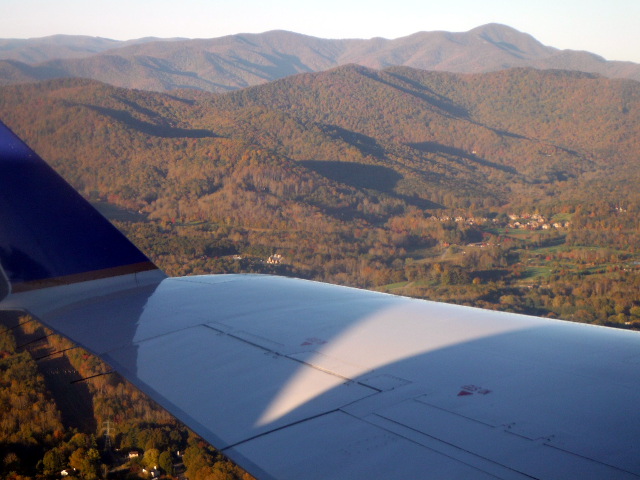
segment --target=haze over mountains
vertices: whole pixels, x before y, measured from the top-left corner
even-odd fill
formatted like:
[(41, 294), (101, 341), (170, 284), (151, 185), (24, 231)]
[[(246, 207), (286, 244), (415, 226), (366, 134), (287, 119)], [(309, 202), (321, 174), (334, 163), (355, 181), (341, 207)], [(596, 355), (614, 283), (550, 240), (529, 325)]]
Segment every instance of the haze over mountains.
[(168, 91), (183, 88), (193, 88), (211, 92), (223, 92), (265, 83), (294, 74), (317, 72), (352, 63), (376, 69), (394, 66), (407, 66), (418, 69), (464, 73), (481, 73), (517, 67), (584, 71), (614, 78), (625, 78), (640, 81), (640, 65), (630, 62), (608, 61), (592, 53), (558, 49), (544, 45), (531, 36), (504, 25), (489, 24), (461, 33), (441, 32), (422, 32), (392, 40), (380, 38), (329, 40), (283, 31), (274, 31), (258, 34), (241, 34), (209, 39), (168, 39), (146, 38), (122, 42), (102, 38), (61, 35), (29, 40), (0, 39), (0, 84), (4, 85), (65, 77), (90, 78), (117, 86), (157, 91)]

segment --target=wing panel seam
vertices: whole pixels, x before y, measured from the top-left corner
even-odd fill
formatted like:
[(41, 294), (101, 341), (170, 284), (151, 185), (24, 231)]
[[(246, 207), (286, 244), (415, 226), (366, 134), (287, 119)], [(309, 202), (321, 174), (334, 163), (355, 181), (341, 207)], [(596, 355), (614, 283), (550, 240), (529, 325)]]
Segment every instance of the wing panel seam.
[(224, 452), (229, 449), (232, 449), (241, 445), (249, 442), (258, 438), (260, 438), (275, 432), (283, 430), (290, 427), (334, 413), (341, 412), (341, 409), (335, 409), (328, 411), (293, 422), (289, 424), (285, 425), (279, 427), (242, 440), (233, 444), (226, 446), (218, 451)]
[(232, 333), (224, 332), (209, 325), (204, 324), (202, 325), (222, 334), (262, 350), (275, 356), (287, 359), (333, 376), (344, 380), (347, 382), (356, 384), (374, 391), (379, 394), (382, 390), (363, 383), (335, 372), (287, 355), (288, 354), (283, 354), (251, 341), (245, 338), (235, 335)]
[[(492, 464), (516, 474), (521, 475), (527, 478), (538, 480), (538, 478), (525, 473), (486, 457), (477, 454), (471, 451), (426, 433), (403, 424), (392, 419), (387, 418), (374, 413), (372, 415), (379, 418), (385, 422), (389, 422), (402, 428), (407, 429), (418, 434), (429, 438), (437, 442), (448, 446), (464, 453)], [(370, 421), (365, 418), (361, 418), (346, 412), (344, 412), (353, 417), (366, 422), (376, 427), (384, 430), (391, 434), (397, 435), (415, 444), (428, 449), (456, 461), (486, 473), (493, 475), (493, 474), (472, 464), (466, 462), (442, 451), (426, 445), (400, 433), (400, 432), (388, 429), (381, 425)], [(490, 426), (487, 428), (496, 428)]]

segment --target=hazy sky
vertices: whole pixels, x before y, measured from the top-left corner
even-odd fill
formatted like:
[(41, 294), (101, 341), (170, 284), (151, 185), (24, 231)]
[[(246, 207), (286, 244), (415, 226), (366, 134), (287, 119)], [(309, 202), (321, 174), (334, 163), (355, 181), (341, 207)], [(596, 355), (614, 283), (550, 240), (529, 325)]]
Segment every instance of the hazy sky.
[(149, 36), (168, 37), (209, 38), (238, 33), (257, 33), (275, 29), (282, 29), (325, 38), (369, 38), (374, 37), (397, 38), (421, 31), (466, 31), (486, 23), (502, 23), (532, 35), (544, 44), (555, 47), (590, 51), (611, 60), (628, 60), (640, 63), (640, 0), (333, 0), (54, 0), (0, 0), (0, 38), (27, 38), (58, 34), (81, 34), (123, 40)]

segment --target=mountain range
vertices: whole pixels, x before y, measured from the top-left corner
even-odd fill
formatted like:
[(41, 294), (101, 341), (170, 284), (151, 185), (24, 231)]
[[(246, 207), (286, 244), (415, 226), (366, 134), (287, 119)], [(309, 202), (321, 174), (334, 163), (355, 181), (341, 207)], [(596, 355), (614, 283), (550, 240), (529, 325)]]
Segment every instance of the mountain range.
[(26, 40), (0, 39), (0, 85), (5, 85), (66, 77), (92, 78), (115, 86), (156, 91), (168, 91), (187, 88), (219, 93), (266, 83), (294, 74), (324, 71), (341, 65), (354, 64), (376, 69), (398, 66), (427, 70), (467, 73), (491, 72), (516, 67), (571, 70), (593, 73), (612, 78), (624, 78), (640, 81), (640, 65), (630, 62), (609, 61), (589, 52), (558, 49), (544, 45), (530, 35), (500, 24), (489, 24), (464, 32), (422, 32), (392, 40), (382, 38), (362, 39), (323, 39), (285, 31), (272, 31), (259, 34), (240, 34), (208, 39), (168, 39), (148, 38), (126, 41), (119, 41), (94, 37), (60, 35)]
[(451, 208), (548, 205), (587, 203), (597, 199), (615, 204), (632, 201), (640, 173), (638, 162), (640, 83), (629, 80), (609, 79), (586, 73), (553, 70), (513, 69), (481, 74), (456, 74), (399, 67), (378, 70), (348, 64), (324, 72), (295, 75), (266, 84), (217, 95), (192, 89), (170, 94), (118, 88), (87, 79), (60, 79), (0, 88), (0, 117), (85, 193), (164, 218), (231, 218), (245, 216), (260, 227), (279, 221), (310, 218), (316, 209), (341, 218), (383, 216), (407, 205), (429, 209), (441, 207)]

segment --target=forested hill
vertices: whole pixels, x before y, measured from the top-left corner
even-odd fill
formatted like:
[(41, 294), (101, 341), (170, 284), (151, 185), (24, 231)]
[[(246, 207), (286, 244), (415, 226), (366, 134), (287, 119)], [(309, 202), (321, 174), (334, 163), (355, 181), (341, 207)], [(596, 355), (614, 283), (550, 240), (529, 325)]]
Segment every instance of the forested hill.
[(318, 38), (285, 31), (274, 31), (257, 34), (241, 34), (209, 39), (142, 39), (125, 42), (89, 37), (58, 36), (24, 40), (0, 39), (0, 85), (65, 77), (91, 78), (117, 86), (158, 91), (168, 91), (187, 87), (213, 92), (223, 92), (265, 83), (297, 73), (317, 72), (352, 63), (376, 69), (399, 66), (430, 70), (466, 73), (488, 72), (517, 67), (530, 67), (542, 69), (563, 69), (596, 73), (608, 77), (640, 80), (640, 65), (629, 62), (608, 61), (592, 53), (558, 49), (544, 45), (531, 36), (504, 25), (488, 24), (463, 32), (422, 32), (391, 40), (381, 38), (336, 40)]
[(377, 70), (351, 65), (320, 73), (304, 74), (222, 95), (188, 90), (166, 94), (116, 88), (90, 80), (68, 79), (0, 88), (0, 117), (88, 197), (97, 202), (169, 274), (253, 271), (279, 273), (466, 304), (585, 321), (624, 325), (640, 324), (640, 227), (637, 220), (640, 214), (640, 83), (571, 72), (518, 69), (474, 75), (428, 72), (402, 67)]
[(547, 205), (599, 201), (619, 202), (635, 197), (640, 146), (640, 82), (611, 80), (578, 73), (516, 69), (488, 74), (462, 75), (428, 72), (398, 66), (380, 72), (358, 66), (347, 66), (317, 74), (305, 74), (219, 96), (188, 91), (170, 95), (114, 88), (88, 80), (65, 80), (0, 88), (0, 116), (87, 195), (134, 207), (156, 218), (219, 219), (255, 216), (268, 224), (277, 216), (284, 223), (306, 222), (312, 212), (342, 218), (382, 218), (406, 206), (455, 208)]

